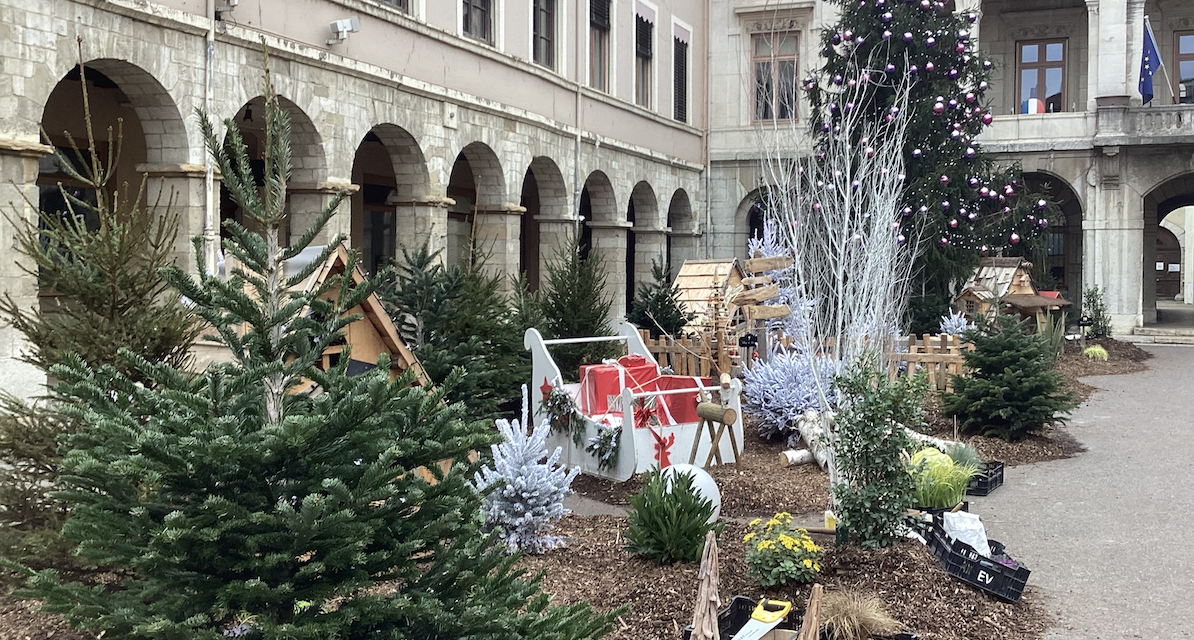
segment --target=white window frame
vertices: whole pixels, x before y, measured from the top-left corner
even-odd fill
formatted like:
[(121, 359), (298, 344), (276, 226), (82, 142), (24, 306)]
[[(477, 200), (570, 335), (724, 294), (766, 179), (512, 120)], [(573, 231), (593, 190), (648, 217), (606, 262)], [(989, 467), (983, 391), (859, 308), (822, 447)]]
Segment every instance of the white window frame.
[[(693, 77), (694, 43), (697, 34), (691, 25), (673, 15), (671, 19), (672, 28), (669, 40), (673, 57), (670, 76), (673, 80), (672, 101), (672, 121), (691, 124), (693, 120), (693, 89), (692, 85)], [(674, 58), (674, 48), (675, 32), (677, 27), (688, 32), (689, 36), (687, 47), (688, 58), (686, 62), (685, 86), (686, 92), (685, 100), (686, 108), (686, 119), (682, 121), (674, 119), (675, 111), (674, 78), (676, 62)]]
[[(490, 9), (490, 26), (492, 37), (492, 43), (473, 37), (464, 30), (464, 13), (462, 0), (451, 0), (455, 5), (456, 14), (457, 34), (462, 38), (483, 46), (491, 47), (500, 50), (504, 50), (505, 43), (504, 38), (504, 10), (505, 0), (491, 0)], [(424, 4), (426, 0), (419, 0)]]
[[(634, 0), (636, 5), (640, 3), (650, 9), (654, 14), (654, 19), (652, 23), (651, 36), (652, 40), (651, 44), (652, 54), (649, 66), (648, 91), (648, 106), (638, 105), (637, 86), (638, 82), (637, 73), (637, 50), (635, 53), (632, 68), (634, 76), (634, 82), (632, 88), (631, 103), (653, 112), (657, 112), (660, 105), (658, 83), (658, 59), (661, 53), (658, 46), (660, 14), (659, 7), (649, 0)], [(637, 49), (637, 20), (639, 15), (636, 9), (634, 15), (635, 22), (634, 29), (635, 36), (632, 42), (633, 48)]]

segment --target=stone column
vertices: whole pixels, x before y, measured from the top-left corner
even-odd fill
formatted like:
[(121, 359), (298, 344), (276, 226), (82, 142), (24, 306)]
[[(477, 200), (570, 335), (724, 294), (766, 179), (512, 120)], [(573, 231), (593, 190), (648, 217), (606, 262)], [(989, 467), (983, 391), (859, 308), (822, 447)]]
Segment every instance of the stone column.
[[(1121, 49), (1123, 54), (1126, 58), (1116, 70), (1123, 69), (1127, 83), (1127, 93), (1137, 100), (1141, 100), (1138, 90), (1140, 68), (1143, 52), (1144, 10), (1145, 0), (1126, 0), (1125, 12), (1126, 16), (1124, 27), (1126, 31), (1125, 44)], [(1169, 72), (1167, 67), (1158, 71), (1154, 81), (1154, 91), (1158, 99), (1157, 104), (1165, 104), (1168, 102), (1162, 98), (1162, 93), (1168, 86), (1164, 78), (1158, 76)], [(1162, 50), (1164, 46), (1162, 42), (1158, 42), (1157, 47)]]
[[(1100, 0), (1098, 4), (1098, 68), (1096, 97), (1130, 95), (1136, 88), (1128, 84), (1130, 78), (1135, 77), (1138, 72), (1128, 69), (1129, 61), (1128, 0)], [(1135, 61), (1139, 65), (1139, 54)]]
[(606, 280), (606, 294), (612, 301), (610, 321), (615, 327), (620, 325), (626, 314), (626, 262), (628, 245), (626, 232), (632, 225), (628, 222), (600, 222), (595, 221), (586, 223), (592, 231), (592, 251), (601, 256), (604, 260)]
[[(337, 193), (342, 190), (352, 194), (360, 187), (346, 181), (330, 180), (313, 184), (293, 183), (288, 185), (287, 192), (288, 197), (289, 229), (287, 236), (290, 242), (294, 242), (305, 233), (329, 204)], [(339, 235), (347, 239), (351, 232), (351, 205), (346, 197), (324, 228), (312, 241), (313, 246), (326, 245)]]
[(448, 208), (455, 204), (455, 200), (446, 197), (434, 196), (427, 196), (413, 201), (387, 200), (387, 204), (395, 205), (396, 245), (397, 253), (394, 257), (399, 263), (402, 259), (402, 251), (404, 247), (411, 252), (418, 250), (423, 244), (427, 244), (430, 253), (438, 251), (437, 262), (444, 265), (446, 258)]
[(1096, 108), (1096, 99), (1102, 95), (1100, 83), (1100, 53), (1101, 49), (1100, 34), (1100, 0), (1085, 0), (1088, 14), (1087, 61), (1087, 74), (1088, 98), (1086, 110), (1091, 111)]
[(211, 237), (205, 237), (206, 198), (204, 193), (206, 167), (198, 164), (138, 164), (135, 172), (146, 176), (146, 206), (155, 207), (160, 215), (169, 213), (178, 217), (178, 231), (175, 242), (175, 262), (189, 273), (196, 274), (204, 257), (194, 255), (193, 237), (204, 237), (205, 242), (219, 242), (219, 209), (213, 202)]
[[(33, 142), (0, 138), (0, 204), (6, 216), (0, 216), (0, 246), (5, 250), (7, 258), (0, 265), (0, 291), (7, 294), (21, 307), (31, 309), (38, 304), (38, 279), (22, 270), (22, 266), (32, 268), (27, 260), (16, 251), (14, 227), (8, 220), (36, 220), (39, 191), (36, 183), (39, 171), (37, 160), (53, 152), (52, 147)], [(38, 369), (20, 360), (20, 356), (29, 346), (23, 335), (9, 327), (3, 325), (0, 329), (0, 389), (23, 398), (45, 393), (46, 376)]]
[(673, 279), (678, 275), (681, 268), (686, 260), (704, 259), (704, 249), (701, 242), (702, 234), (698, 231), (669, 231), (669, 236), (671, 244), (671, 275)]
[(577, 217), (570, 215), (561, 217), (548, 215), (543, 215), (534, 217), (539, 226), (539, 272), (540, 276), (539, 287), (542, 288), (545, 284), (549, 266), (561, 250), (571, 247), (575, 241), (577, 228)]
[(1194, 234), (1194, 206), (1184, 207), (1184, 218), (1185, 240), (1182, 255), (1182, 286), (1183, 302), (1189, 305), (1194, 304)]
[[(668, 228), (647, 228), (635, 227), (634, 231), (635, 235), (635, 267), (634, 282), (627, 284), (636, 292), (639, 284), (653, 282), (652, 265), (653, 261), (666, 268)], [(676, 273), (672, 272), (673, 278)]]
[(473, 245), (476, 250), (487, 256), (485, 267), (487, 273), (501, 277), (503, 291), (510, 291), (510, 277), (517, 277), (519, 270), (521, 231), (521, 216), (526, 212), (526, 208), (511, 202), (499, 206), (477, 207), (475, 211), (476, 219), (474, 227)]
[(1083, 220), (1084, 240), (1084, 286), (1100, 286), (1104, 293), (1104, 301), (1112, 320), (1113, 333), (1128, 334), (1146, 319), (1144, 307), (1144, 238), (1145, 228), (1141, 194), (1122, 181), (1123, 159), (1119, 146), (1097, 148), (1095, 184), (1092, 189), (1089, 209)]

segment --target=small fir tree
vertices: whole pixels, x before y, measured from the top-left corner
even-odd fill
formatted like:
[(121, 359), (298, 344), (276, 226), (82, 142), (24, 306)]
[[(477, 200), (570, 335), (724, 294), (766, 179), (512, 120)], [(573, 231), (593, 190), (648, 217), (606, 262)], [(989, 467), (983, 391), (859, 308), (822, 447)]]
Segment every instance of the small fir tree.
[[(16, 251), (28, 260), (17, 264), (31, 277), (37, 277), (40, 290), (54, 294), (29, 307), (5, 293), (0, 300), (0, 321), (21, 332), (29, 343), (21, 358), (46, 373), (72, 352), (92, 366), (110, 365), (137, 377), (117, 353), (125, 348), (149, 360), (181, 368), (200, 329), (193, 315), (158, 272), (173, 262), (179, 220), (168, 199), (149, 202), (144, 176), (137, 189), (114, 185), (115, 168), (123, 145), (121, 122), (106, 131), (107, 153), (101, 155), (92, 123), (87, 82), (81, 82), (86, 148), (56, 153), (57, 164), (76, 185), (69, 188), (60, 183), (52, 200), (60, 205), (40, 212), (37, 217), (8, 216)], [(73, 567), (77, 564), (69, 552), (74, 547), (58, 534), (66, 513), (66, 505), (51, 495), (60, 488), (58, 437), (81, 430), (81, 425), (62, 414), (61, 404), (71, 400), (51, 394), (31, 401), (0, 394), (0, 555), (41, 566)], [(38, 209), (38, 204), (26, 200), (27, 207)], [(80, 64), (80, 78), (87, 76)]]
[(545, 444), (552, 427), (546, 419), (527, 434), (526, 429), (529, 424), (527, 390), (523, 385), (522, 421), (497, 420), (496, 425), (504, 441), (492, 446), (493, 467), (485, 466), (474, 478), (473, 485), (481, 492), (487, 492), (482, 508), (486, 529), (497, 530), (512, 552), (519, 550), (537, 554), (566, 545), (562, 538), (547, 533), (555, 528), (552, 523), (571, 512), (563, 507), (563, 499), (571, 493), (570, 485), (579, 472), (579, 466), (569, 471), (557, 463), (563, 450), (559, 446), (549, 455)]
[[(574, 243), (558, 247), (552, 259), (547, 264), (546, 285), (539, 298), (548, 338), (568, 338), (613, 335), (609, 317), (613, 303), (606, 291), (605, 266), (600, 254), (592, 252), (585, 256), (578, 245)], [(597, 342), (553, 347), (552, 354), (564, 378), (574, 381), (578, 378), (580, 365), (600, 363), (604, 359), (618, 355), (615, 343)]]
[[(820, 412), (829, 409), (836, 398), (832, 385), (833, 365), (822, 357), (819, 366), (814, 367), (809, 361), (816, 356), (802, 352), (778, 349), (771, 353), (767, 361), (755, 363), (744, 371), (743, 408), (754, 418), (760, 437), (769, 440), (784, 439), (790, 446), (799, 441), (800, 435), (796, 428), (797, 421), (804, 412), (811, 410)], [(822, 407), (819, 387), (827, 390), (830, 407)]]
[(709, 521), (715, 510), (712, 501), (700, 494), (695, 487), (693, 474), (685, 471), (666, 477), (657, 469), (652, 469), (641, 491), (628, 499), (632, 508), (629, 515), (625, 551), (646, 557), (659, 565), (669, 565), (679, 562), (691, 562), (700, 560), (707, 534), (711, 530), (720, 535), (725, 523)]
[[(420, 638), (595, 638), (610, 627), (609, 615), (594, 615), (587, 605), (551, 608), (535, 580), (524, 580), (498, 538), (482, 534), (476, 517), (481, 499), (469, 484), (468, 451), (493, 440), (483, 424), (465, 422), (463, 405), (444, 403), (444, 393), (412, 386), (411, 373), (392, 381), (386, 356), (375, 369), (353, 378), (346, 375), (347, 358), (328, 372), (317, 367), (323, 349), (355, 318), (343, 316), (373, 290), (372, 281), (355, 285), (348, 271), (310, 294), (295, 289), (323, 260), (288, 275), (282, 264), (305, 249), (335, 212), (345, 194), (335, 196), (310, 228), (288, 248), (279, 245), (291, 165), (289, 119), (267, 81), (265, 105), (265, 188), (256, 188), (235, 122), (226, 121), (232, 161), (207, 118), (200, 114), (201, 129), (232, 195), (263, 232), (259, 235), (232, 221), (224, 248), (242, 264), (225, 280), (203, 273), (196, 282), (176, 267), (165, 272), (230, 349), (231, 363), (213, 365), (194, 380), (171, 366), (123, 352), (131, 370), (155, 383), (145, 387), (112, 366), (93, 368), (75, 356), (54, 369), (62, 393), (81, 401), (73, 415), (93, 428), (73, 438), (64, 465), (72, 512), (65, 529), (86, 557), (116, 567), (122, 582), (90, 588), (78, 583), (61, 584), (53, 571), (35, 573), (24, 593), (44, 598), (47, 609), (63, 614), (72, 624), (118, 638), (199, 640), (232, 636), (309, 639)], [(445, 473), (436, 463), (442, 459), (458, 463)], [(437, 482), (427, 482), (415, 469), (427, 468)], [(301, 393), (314, 382), (320, 393)]]
[(1083, 300), (1083, 314), (1089, 317), (1092, 322), (1086, 333), (1090, 337), (1111, 337), (1111, 319), (1106, 307), (1103, 297), (1103, 291), (1101, 287), (1095, 286), (1085, 289)]
[(863, 359), (835, 380), (842, 409), (835, 419), (837, 435), (834, 451), (842, 481), (831, 488), (837, 501), (840, 535), (849, 541), (869, 548), (886, 547), (897, 541), (906, 510), (912, 506), (915, 483), (905, 466), (904, 458), (915, 446), (904, 427), (920, 427), (923, 401), (928, 383), (923, 375), (889, 382), (884, 374), (874, 369), (873, 362)]
[(472, 265), (444, 267), (438, 260), (439, 252), (431, 252), (424, 246), (413, 252), (405, 250), (402, 264), (386, 272), (378, 292), (430, 379), (442, 384), (455, 369), (460, 368), (459, 382), (449, 393), (450, 400), (465, 403), (471, 414), (483, 418), (495, 417), (500, 408), (516, 406), (519, 386), (530, 377), (530, 357), (523, 345), (524, 321), (501, 290), (501, 279), (484, 273), (484, 256), (477, 256)]
[(959, 417), (961, 430), (1016, 442), (1053, 424), (1063, 423), (1066, 415), (1076, 406), (1072, 394), (1064, 390), (1064, 377), (1052, 368), (1053, 358), (1050, 346), (1044, 336), (1026, 334), (1023, 320), (1002, 313), (992, 320), (980, 321), (979, 326), (964, 334), (964, 339), (974, 343), (975, 350), (963, 353), (969, 376), (952, 376), (954, 392), (942, 395), (942, 407), (944, 414)]
[(696, 314), (688, 311), (679, 298), (680, 292), (678, 285), (672, 284), (668, 267), (653, 260), (652, 265), (653, 282), (641, 283), (627, 320), (641, 329), (648, 329), (652, 338), (658, 338), (662, 335), (680, 336), (687, 324), (695, 318)]

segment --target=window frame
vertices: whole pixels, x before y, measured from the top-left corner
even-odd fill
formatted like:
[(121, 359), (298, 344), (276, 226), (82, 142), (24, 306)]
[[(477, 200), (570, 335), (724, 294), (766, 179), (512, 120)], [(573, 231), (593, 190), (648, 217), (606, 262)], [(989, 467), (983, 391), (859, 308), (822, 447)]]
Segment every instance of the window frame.
[[(462, 0), (461, 8), (462, 32), (464, 36), (491, 46), (495, 46), (495, 20), (494, 11), (496, 0)], [(474, 11), (483, 11), (483, 16), (485, 35), (479, 35), (474, 32), (472, 23), (477, 22), (471, 19)]]
[[(752, 123), (796, 122), (800, 120), (799, 109), (798, 78), (800, 70), (800, 50), (801, 30), (789, 30), (778, 31), (756, 32), (750, 34), (750, 62), (751, 84), (750, 106)], [(791, 117), (785, 118), (779, 117), (780, 89), (779, 62), (793, 61)], [(757, 70), (759, 62), (767, 62), (771, 64), (770, 91), (772, 117), (766, 118), (760, 116), (758, 101), (758, 85)], [(796, 39), (795, 53), (791, 55), (776, 55), (774, 44), (779, 36), (792, 35)], [(760, 38), (772, 38), (772, 53), (765, 56), (756, 55), (756, 40)]]
[(557, 61), (557, 37), (558, 5), (556, 0), (532, 0), (531, 6), (532, 18), (532, 30), (531, 37), (532, 61), (536, 64), (549, 69), (555, 70)]
[[(653, 62), (654, 54), (655, 24), (640, 14), (635, 13), (635, 59), (634, 64), (635, 78), (634, 102), (637, 106), (647, 109), (653, 109), (654, 101), (653, 80), (654, 67)], [(645, 43), (642, 38), (643, 34), (646, 28), (646, 34)]]
[(399, 12), (405, 15), (413, 15), (410, 5), (412, 0), (372, 0), (375, 2), (386, 7)]
[(1181, 54), (1181, 37), (1194, 37), (1194, 30), (1174, 31), (1173, 68), (1174, 81), (1172, 85), (1174, 92), (1175, 104), (1194, 104), (1194, 78), (1189, 84), (1189, 90), (1185, 100), (1181, 95), (1181, 62), (1194, 62), (1194, 51), (1186, 54)]
[[(1046, 76), (1044, 72), (1048, 69), (1057, 68), (1061, 69), (1061, 85), (1059, 103), (1060, 108), (1056, 111), (1045, 111), (1045, 113), (1063, 113), (1068, 111), (1066, 107), (1068, 103), (1068, 86), (1067, 69), (1069, 49), (1068, 38), (1050, 38), (1046, 39), (1020, 40), (1015, 42), (1016, 66), (1016, 71), (1014, 79), (1016, 99), (1014, 111), (1017, 115), (1044, 115), (1042, 114), (1026, 114), (1021, 111), (1023, 103), (1031, 97), (1022, 96), (1023, 86), (1022, 73), (1030, 69), (1038, 71), (1037, 87), (1038, 93), (1038, 99), (1047, 105), (1047, 97), (1040, 97), (1040, 89), (1046, 84)], [(1026, 63), (1022, 61), (1024, 47), (1030, 45), (1038, 45), (1038, 62)], [(1062, 44), (1062, 56), (1060, 61), (1046, 61), (1048, 44)]]
[[(589, 63), (588, 87), (606, 93), (610, 93), (611, 81), (610, 55), (612, 39), (612, 0), (589, 0), (589, 45), (588, 49)], [(603, 3), (606, 10), (604, 23), (600, 23), (598, 17), (594, 11), (594, 6), (601, 6), (595, 3)]]

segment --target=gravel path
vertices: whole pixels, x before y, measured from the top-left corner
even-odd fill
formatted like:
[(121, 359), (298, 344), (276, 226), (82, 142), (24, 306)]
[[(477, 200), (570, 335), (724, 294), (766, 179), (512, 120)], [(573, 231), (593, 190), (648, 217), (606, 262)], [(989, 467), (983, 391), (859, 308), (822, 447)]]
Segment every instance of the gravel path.
[(1132, 638), (1194, 638), (1194, 490), (1194, 411), (1194, 349), (1180, 346), (1148, 346), (1154, 357), (1142, 373), (1084, 379), (1101, 389), (1073, 414), (1068, 430), (1089, 450), (1071, 459), (1007, 468), (1004, 486), (987, 498), (972, 498), (971, 510), (981, 514), (990, 536), (1004, 543), (1012, 555), (1033, 569), (1028, 583), (1046, 589), (1058, 622), (1046, 639), (1093, 640)]

